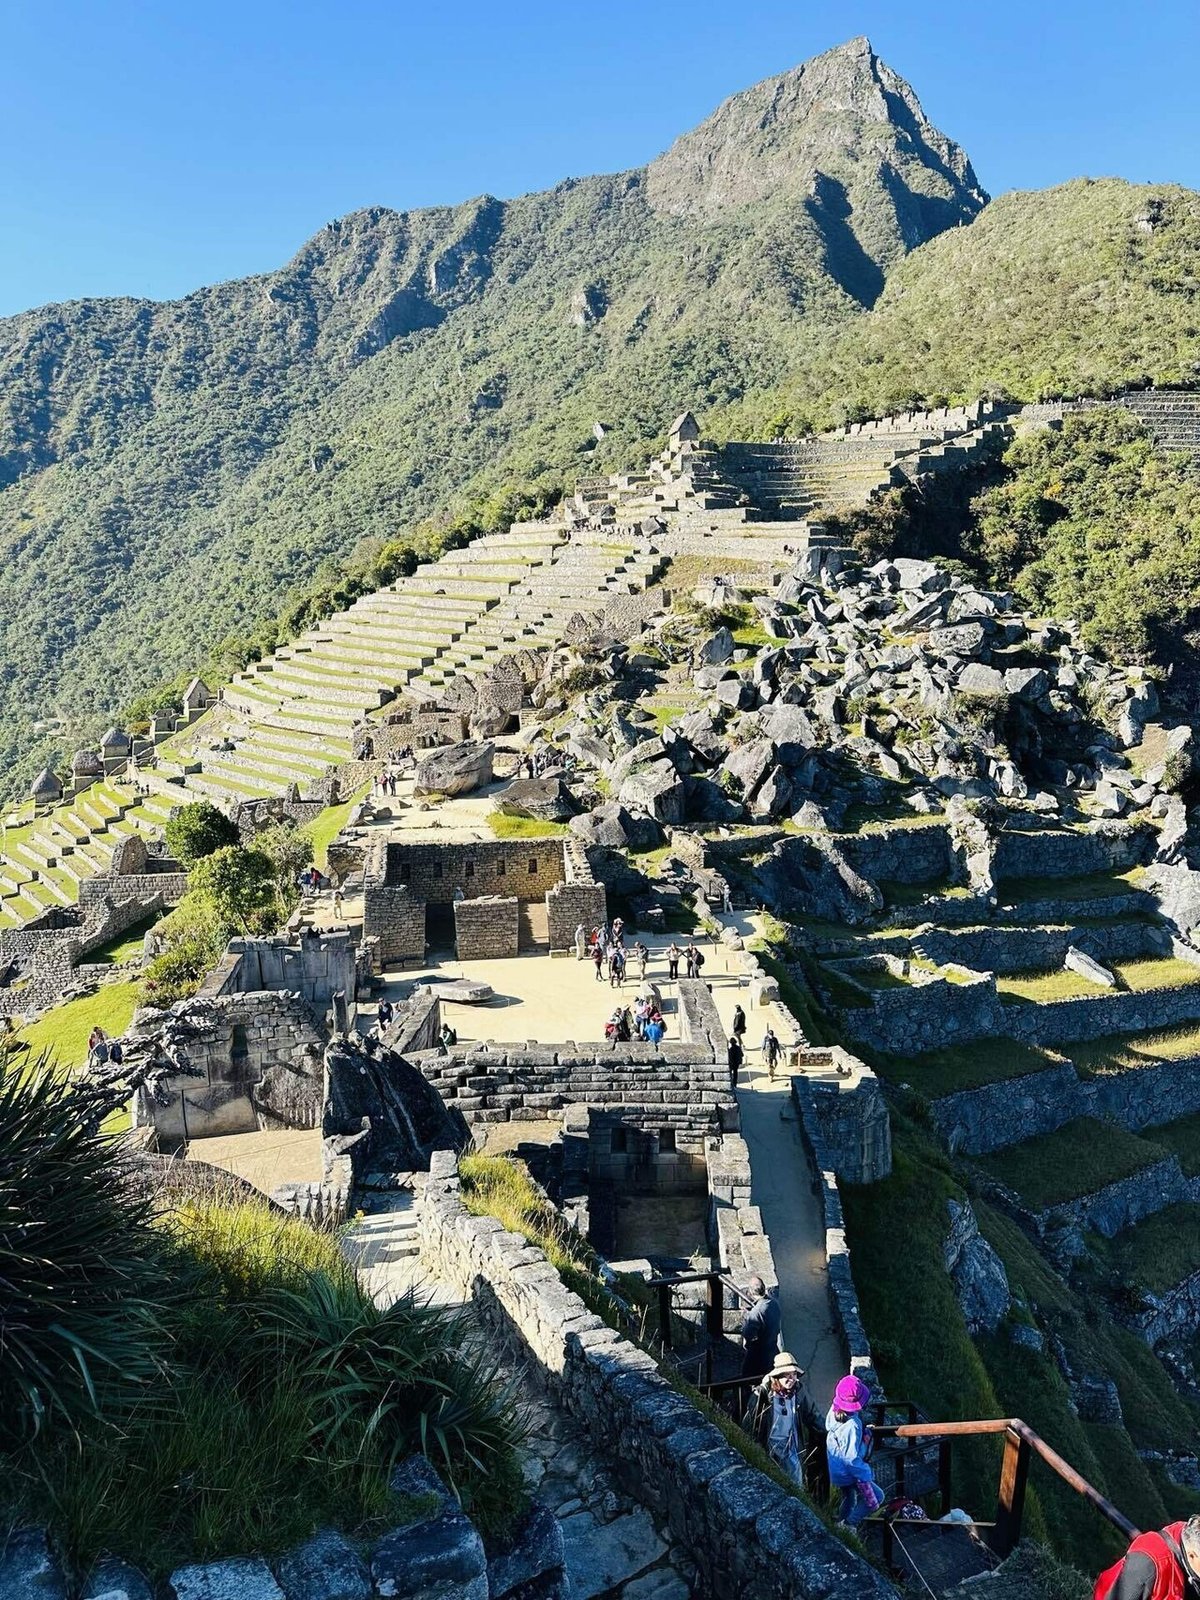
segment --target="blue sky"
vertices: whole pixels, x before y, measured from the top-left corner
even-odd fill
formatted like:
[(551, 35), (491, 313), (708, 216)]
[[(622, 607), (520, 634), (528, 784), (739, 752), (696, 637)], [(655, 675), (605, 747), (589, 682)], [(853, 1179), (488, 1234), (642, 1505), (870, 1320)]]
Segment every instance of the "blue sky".
[(1200, 7), (1195, 0), (1098, 0), (963, 6), (688, 0), (684, 3), (460, 0), (453, 6), (374, 0), (241, 0), (0, 0), (6, 83), (0, 106), (0, 315), (52, 300), (107, 293), (174, 297), (200, 285), (280, 265), (327, 220), (361, 206), (450, 204), (485, 191), (506, 198), (571, 176), (641, 165), (737, 90), (860, 33), (914, 86), (933, 122), (964, 145), (989, 191), (1043, 186), (1084, 174), (1200, 184), (1194, 77), (1200, 49)]

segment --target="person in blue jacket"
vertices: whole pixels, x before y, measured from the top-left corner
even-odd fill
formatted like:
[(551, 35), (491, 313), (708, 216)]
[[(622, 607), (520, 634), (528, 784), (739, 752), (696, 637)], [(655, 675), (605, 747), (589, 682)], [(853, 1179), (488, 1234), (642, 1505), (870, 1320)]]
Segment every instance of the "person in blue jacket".
[(826, 1442), (830, 1481), (841, 1493), (841, 1521), (855, 1528), (882, 1503), (882, 1491), (874, 1479), (867, 1453), (868, 1437), (860, 1413), (870, 1397), (870, 1389), (862, 1379), (849, 1374), (837, 1383), (832, 1405), (826, 1419)]

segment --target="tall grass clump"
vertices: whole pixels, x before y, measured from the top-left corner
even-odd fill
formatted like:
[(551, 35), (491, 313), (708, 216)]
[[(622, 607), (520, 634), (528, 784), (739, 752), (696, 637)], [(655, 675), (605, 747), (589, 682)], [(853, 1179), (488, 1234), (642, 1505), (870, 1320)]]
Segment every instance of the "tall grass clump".
[(184, 1197), (152, 1196), (97, 1127), (90, 1094), (26, 1069), (3, 1076), (0, 1094), (0, 1520), (42, 1523), (81, 1570), (105, 1550), (133, 1561), (157, 1577), (183, 1562), (282, 1549), (328, 1524), (369, 1535), (405, 1518), (407, 1507), (389, 1489), (393, 1468), (405, 1455), (425, 1453), (483, 1531), (500, 1536), (524, 1505), (517, 1449), (523, 1426), (513, 1398), (486, 1357), (471, 1352), (462, 1317), (405, 1297), (381, 1308), (363, 1291), (332, 1234), (318, 1232), (256, 1199), (231, 1203), (201, 1189)]

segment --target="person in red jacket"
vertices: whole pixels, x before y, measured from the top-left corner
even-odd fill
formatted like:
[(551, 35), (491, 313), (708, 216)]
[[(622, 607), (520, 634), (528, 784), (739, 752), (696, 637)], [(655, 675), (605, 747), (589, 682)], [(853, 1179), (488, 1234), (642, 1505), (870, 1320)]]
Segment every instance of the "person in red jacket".
[(1175, 1522), (1157, 1531), (1138, 1535), (1131, 1543), (1123, 1559), (1100, 1575), (1096, 1582), (1093, 1600), (1200, 1600), (1200, 1516), (1194, 1516), (1186, 1522)]

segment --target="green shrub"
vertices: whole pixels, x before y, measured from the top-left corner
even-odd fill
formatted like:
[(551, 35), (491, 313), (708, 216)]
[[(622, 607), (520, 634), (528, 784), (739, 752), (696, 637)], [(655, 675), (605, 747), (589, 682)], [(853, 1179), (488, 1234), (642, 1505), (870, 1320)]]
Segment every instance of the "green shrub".
[(239, 838), (237, 827), (223, 812), (208, 802), (198, 801), (183, 805), (172, 814), (165, 826), (164, 832), (168, 849), (186, 870), (191, 870), (198, 862), (224, 846), (237, 845)]

